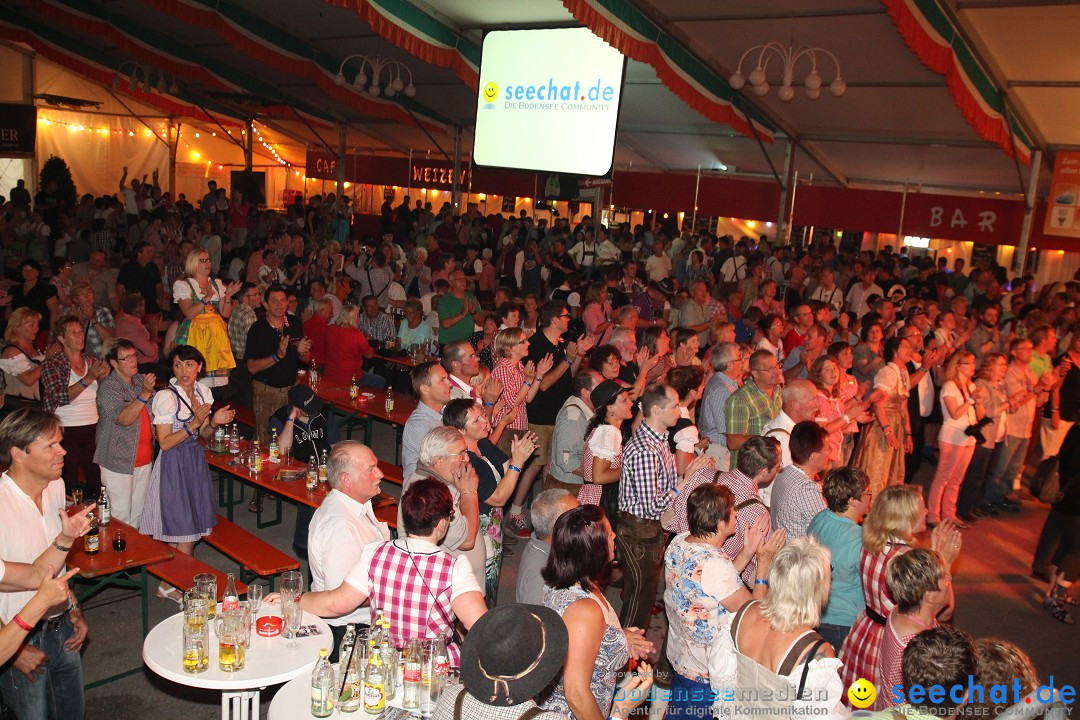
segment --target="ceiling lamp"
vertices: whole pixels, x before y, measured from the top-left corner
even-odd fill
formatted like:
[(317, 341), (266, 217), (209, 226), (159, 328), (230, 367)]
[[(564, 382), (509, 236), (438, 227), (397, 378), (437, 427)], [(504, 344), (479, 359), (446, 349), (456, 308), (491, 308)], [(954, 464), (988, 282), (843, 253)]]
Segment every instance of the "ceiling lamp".
[[(746, 51), (740, 59), (738, 69), (729, 77), (729, 84), (735, 90), (741, 90), (748, 81), (753, 92), (761, 98), (768, 94), (770, 87), (766, 73), (770, 60), (775, 56), (782, 63), (783, 73), (777, 95), (782, 102), (789, 102), (795, 97), (795, 90), (793, 84), (796, 64), (805, 57), (809, 60), (810, 68), (802, 83), (806, 97), (813, 100), (820, 96), (823, 82), (817, 66), (817, 54), (819, 53), (831, 59), (836, 69), (835, 77), (829, 85), (829, 91), (835, 97), (841, 97), (847, 90), (846, 82), (842, 79), (839, 64), (835, 56), (825, 49), (806, 46), (795, 48), (774, 41), (767, 44), (753, 47)], [(747, 57), (756, 51), (758, 54), (756, 67), (745, 77), (742, 72), (742, 66)]]
[(151, 67), (132, 61), (126, 61), (120, 65), (112, 82), (113, 88), (119, 88), (126, 78), (129, 91), (139, 90), (147, 92), (154, 91), (160, 94), (168, 93), (174, 95), (180, 91), (175, 76), (170, 72)]
[[(353, 54), (343, 60), (334, 79), (335, 84), (339, 86), (349, 86), (356, 92), (366, 92), (373, 97), (385, 96), (389, 98), (401, 92), (408, 98), (415, 97), (416, 91), (412, 77), (411, 69), (403, 63), (395, 59), (372, 57), (360, 54)], [(361, 58), (360, 67), (352, 82), (348, 83), (343, 72), (346, 63), (353, 58)], [(407, 84), (403, 79), (403, 73), (407, 73), (408, 79)]]

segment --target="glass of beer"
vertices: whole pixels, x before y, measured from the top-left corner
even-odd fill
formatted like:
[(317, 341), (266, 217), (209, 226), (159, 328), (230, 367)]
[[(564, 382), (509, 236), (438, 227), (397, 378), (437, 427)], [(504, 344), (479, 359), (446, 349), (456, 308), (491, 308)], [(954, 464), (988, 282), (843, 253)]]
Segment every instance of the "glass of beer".
[(233, 672), (243, 669), (245, 662), (245, 651), (247, 631), (250, 626), (250, 622), (246, 620), (244, 613), (238, 610), (232, 610), (222, 613), (217, 620), (217, 629), (219, 653), (219, 669), (225, 672)]
[(209, 636), (206, 600), (202, 593), (193, 587), (184, 593), (183, 652), (183, 668), (185, 672), (194, 673), (202, 672), (208, 668)]
[(202, 593), (207, 602), (207, 616), (212, 619), (216, 617), (217, 595), (217, 583), (216, 576), (211, 573), (202, 573), (194, 576), (193, 581), (193, 587)]

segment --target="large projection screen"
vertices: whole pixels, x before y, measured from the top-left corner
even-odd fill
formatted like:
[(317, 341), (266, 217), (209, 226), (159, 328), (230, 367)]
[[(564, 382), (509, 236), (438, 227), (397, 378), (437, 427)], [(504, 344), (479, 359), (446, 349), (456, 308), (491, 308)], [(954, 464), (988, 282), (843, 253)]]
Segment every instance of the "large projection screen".
[(609, 173), (613, 162), (615, 136), (626, 58), (586, 28), (493, 31), (486, 35), (483, 43), (473, 155), (475, 165), (600, 176)]

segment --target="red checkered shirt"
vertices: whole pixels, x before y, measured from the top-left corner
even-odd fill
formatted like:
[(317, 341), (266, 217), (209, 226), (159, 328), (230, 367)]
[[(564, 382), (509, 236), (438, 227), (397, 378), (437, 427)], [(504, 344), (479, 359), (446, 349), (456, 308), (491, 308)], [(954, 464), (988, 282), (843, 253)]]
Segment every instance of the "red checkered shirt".
[(459, 648), (452, 642), (454, 617), (451, 605), (453, 568), (456, 557), (447, 552), (439, 550), (432, 552), (410, 552), (398, 546), (403, 540), (382, 543), (374, 552), (368, 570), (370, 581), (369, 603), (372, 608), (382, 608), (390, 624), (390, 631), (399, 647), (406, 646), (411, 638), (426, 639), (440, 636), (447, 639), (447, 647), (454, 665), (459, 664)]
[[(736, 512), (736, 532), (723, 544), (722, 549), (729, 558), (734, 558), (743, 550), (747, 530), (761, 517), (769, 518), (769, 511), (761, 501), (758, 486), (754, 481), (736, 468), (720, 475), (718, 481), (732, 491), (737, 506), (752, 499), (756, 500)], [(756, 578), (757, 557), (755, 554), (750, 560), (741, 574), (743, 580), (751, 589)]]
[[(496, 426), (501, 418), (512, 409), (524, 381), (521, 363), (513, 363), (505, 358), (499, 358), (490, 374), (502, 384), (503, 391), (500, 397), (502, 404), (500, 412), (491, 418), (492, 425)], [(527, 402), (523, 401), (516, 418), (509, 426), (509, 430), (528, 430), (528, 423)]]
[[(846, 688), (860, 678), (876, 679), (878, 675), (878, 658), (884, 626), (873, 621), (864, 610), (857, 617), (845, 641), (839, 656), (843, 662), (842, 680)], [(888, 595), (885, 580), (886, 569), (892, 558), (911, 549), (903, 543), (888, 543), (882, 553), (870, 554), (864, 548), (861, 555), (860, 567), (865, 603), (872, 610), (887, 620), (894, 606)]]

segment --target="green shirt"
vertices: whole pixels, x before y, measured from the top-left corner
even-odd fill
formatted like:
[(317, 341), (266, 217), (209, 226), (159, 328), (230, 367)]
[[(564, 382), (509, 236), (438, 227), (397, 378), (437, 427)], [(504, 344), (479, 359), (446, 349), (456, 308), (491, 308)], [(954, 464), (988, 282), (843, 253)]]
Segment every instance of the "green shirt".
[(860, 570), (860, 563), (862, 547), (862, 528), (849, 518), (836, 514), (827, 509), (820, 512), (810, 523), (807, 532), (814, 537), (831, 552), (832, 578), (828, 600), (821, 616), (821, 623), (845, 627), (851, 627), (858, 614), (865, 606)]
[(1033, 352), (1032, 359), (1029, 363), (1028, 367), (1035, 373), (1036, 378), (1041, 378), (1043, 374), (1053, 368), (1053, 360), (1049, 354), (1041, 354), (1037, 352)]
[(472, 315), (466, 315), (449, 327), (442, 326), (442, 321), (461, 315), (464, 308), (464, 302), (473, 299), (472, 294), (466, 293), (463, 299), (455, 296), (451, 293), (447, 293), (440, 299), (437, 309), (440, 322), (439, 343), (445, 345), (451, 342), (467, 339), (474, 330), (474, 321)]

